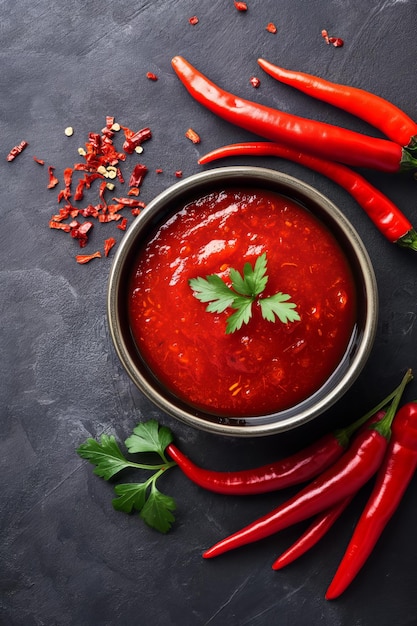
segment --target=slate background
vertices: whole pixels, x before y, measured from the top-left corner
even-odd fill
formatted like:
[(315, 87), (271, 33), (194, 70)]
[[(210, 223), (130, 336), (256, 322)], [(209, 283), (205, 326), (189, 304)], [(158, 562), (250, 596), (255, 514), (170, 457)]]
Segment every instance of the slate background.
[[(377, 339), (367, 367), (345, 398), (312, 425), (267, 439), (229, 439), (193, 430), (159, 413), (131, 383), (117, 359), (107, 329), (105, 302), (111, 256), (83, 266), (76, 264), (77, 244), (66, 235), (48, 229), (48, 220), (57, 210), (56, 191), (47, 190), (47, 165), (52, 164), (58, 177), (78, 159), (77, 150), (91, 131), (100, 132), (107, 114), (135, 129), (149, 125), (154, 133), (141, 156), (128, 159), (125, 172), (138, 160), (150, 167), (141, 195), (145, 202), (176, 181), (174, 171), (181, 169), (185, 177), (201, 170), (196, 158), (216, 146), (254, 137), (217, 119), (190, 98), (171, 70), (170, 59), (180, 53), (217, 83), (242, 96), (303, 115), (378, 135), (361, 121), (276, 83), (259, 70), (255, 59), (263, 55), (272, 62), (359, 86), (384, 96), (417, 118), (415, 70), (417, 18), (415, 1), (309, 0), (248, 0), (248, 13), (237, 12), (231, 0), (205, 2), (169, 0), (139, 1), (69, 0), (65, 3), (19, 0), (12, 4), (3, 0), (0, 28), (0, 256), (0, 430), (1, 497), (0, 534), (0, 623), (5, 626), (180, 626), (262, 625), (405, 626), (417, 623), (416, 569), (417, 477), (378, 546), (352, 587), (337, 602), (326, 602), (323, 596), (370, 489), (364, 489), (332, 530), (313, 551), (282, 572), (271, 572), (271, 562), (302, 531), (302, 526), (207, 563), (200, 553), (221, 537), (271, 509), (289, 493), (233, 499), (203, 492), (175, 470), (166, 475), (162, 489), (177, 499), (176, 524), (166, 537), (146, 527), (137, 516), (129, 516), (112, 510), (113, 486), (94, 476), (92, 466), (78, 457), (74, 451), (87, 437), (113, 433), (122, 442), (137, 423), (153, 417), (171, 428), (184, 451), (203, 466), (222, 469), (256, 466), (299, 449), (319, 435), (364, 413), (397, 385), (407, 366), (416, 369), (416, 255), (386, 242), (353, 200), (334, 183), (297, 165), (271, 159), (232, 159), (229, 164), (253, 164), (280, 169), (317, 187), (343, 209), (365, 241), (374, 265), (380, 292), (380, 314)], [(417, 223), (417, 182), (412, 178), (365, 172), (366, 176), (395, 201)], [(104, 237), (122, 235), (112, 224), (96, 227), (86, 252), (101, 248)], [(12, 163), (6, 163), (7, 151), (24, 138), (31, 145)], [(320, 35), (323, 28), (346, 42), (343, 48), (328, 47)], [(196, 147), (183, 136), (190, 125), (203, 137)], [(412, 382), (403, 399), (416, 398), (416, 386)], [(264, 29), (270, 20), (279, 28), (275, 36)], [(248, 81), (254, 74), (262, 80), (258, 91)], [(44, 169), (32, 161), (33, 154), (46, 160)], [(159, 75), (156, 83), (145, 78), (148, 70)], [(70, 139), (63, 134), (69, 124), (76, 130)], [(192, 15), (200, 17), (197, 26), (187, 22)]]

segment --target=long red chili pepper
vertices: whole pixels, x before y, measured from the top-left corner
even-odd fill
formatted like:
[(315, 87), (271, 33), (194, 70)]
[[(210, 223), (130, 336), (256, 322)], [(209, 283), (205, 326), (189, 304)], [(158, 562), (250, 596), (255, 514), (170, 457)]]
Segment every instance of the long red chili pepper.
[(293, 87), (312, 97), (333, 105), (346, 111), (367, 122), (384, 133), (389, 139), (410, 150), (417, 149), (417, 123), (395, 105), (383, 98), (360, 88), (334, 83), (309, 74), (285, 69), (260, 58), (257, 62), (263, 70), (277, 80)]
[(280, 555), (273, 564), (272, 569), (277, 570), (281, 569), (288, 565), (300, 557), (314, 546), (329, 530), (345, 510), (353, 498), (353, 494), (338, 502), (329, 509), (319, 514), (312, 523), (296, 542)]
[(227, 495), (255, 495), (289, 487), (311, 480), (333, 464), (340, 458), (346, 449), (352, 437), (363, 424), (376, 421), (382, 418), (384, 414), (381, 410), (395, 397), (401, 387), (397, 387), (394, 391), (370, 411), (347, 427), (339, 429), (325, 435), (309, 446), (288, 457), (279, 460), (253, 469), (226, 472), (209, 470), (196, 465), (172, 443), (167, 446), (166, 451), (189, 479), (199, 486), (210, 491)]
[(404, 377), (399, 390), (387, 411), (385, 416), (381, 421), (371, 425), (369, 429), (361, 430), (348, 449), (338, 461), (297, 494), (272, 511), (240, 530), (218, 542), (203, 554), (203, 558), (212, 558), (231, 550), (267, 537), (281, 530), (311, 517), (329, 508), (349, 496), (357, 492), (377, 471), (381, 465), (387, 449), (391, 433), (391, 424), (396, 412), (404, 388), (411, 375), (410, 369)]
[(385, 139), (376, 138), (328, 124), (296, 116), (240, 98), (220, 88), (202, 74), (182, 57), (176, 56), (171, 62), (176, 73), (188, 91), (198, 102), (223, 119), (273, 141), (282, 142), (291, 147), (312, 153), (325, 158), (346, 163), (352, 166), (371, 168), (391, 173), (417, 168), (417, 161), (405, 150), (400, 145)]
[(342, 594), (356, 576), (368, 558), (387, 524), (396, 510), (417, 468), (417, 402), (412, 402), (403, 406), (396, 415), (392, 428), (392, 436), (384, 462), (377, 475), (374, 488), (355, 529), (344, 556), (326, 594), (326, 599), (334, 599)]
[(409, 220), (391, 200), (359, 174), (342, 164), (329, 161), (271, 142), (250, 142), (227, 145), (214, 150), (201, 157), (198, 162), (203, 165), (221, 158), (243, 155), (250, 156), (273, 156), (286, 159), (300, 164), (324, 175), (335, 182), (343, 188), (355, 199), (382, 234), (391, 242), (417, 251), (417, 233)]

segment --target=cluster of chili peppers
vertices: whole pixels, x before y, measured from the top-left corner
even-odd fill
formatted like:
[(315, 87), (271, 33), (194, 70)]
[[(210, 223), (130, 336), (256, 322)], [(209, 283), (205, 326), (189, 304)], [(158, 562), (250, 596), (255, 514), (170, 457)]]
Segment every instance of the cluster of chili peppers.
[(172, 60), (172, 65), (179, 78), (191, 95), (201, 104), (220, 117), (270, 141), (228, 145), (213, 151), (199, 159), (201, 164), (232, 155), (270, 155), (288, 159), (320, 172), (340, 185), (353, 196), (384, 236), (390, 241), (417, 251), (417, 233), (408, 219), (399, 208), (351, 167), (368, 168), (390, 173), (417, 169), (417, 124), (395, 105), (380, 97), (363, 90), (329, 82), (310, 75), (284, 70), (262, 59), (258, 60), (260, 67), (273, 77), (357, 116), (371, 124), (386, 135), (387, 139), (377, 138), (329, 124), (300, 117), (240, 98), (218, 87), (183, 58), (178, 56)]
[(344, 511), (361, 487), (376, 475), (375, 486), (333, 580), (326, 594), (328, 600), (339, 596), (353, 580), (367, 559), (390, 518), (396, 510), (417, 466), (417, 402), (409, 402), (398, 409), (404, 389), (413, 376), (409, 369), (397, 388), (373, 409), (349, 426), (324, 436), (314, 444), (289, 457), (255, 469), (232, 472), (210, 471), (197, 466), (171, 442), (166, 451), (188, 478), (204, 489), (227, 495), (250, 495), (268, 492), (311, 481), (293, 496), (269, 513), (214, 545), (203, 553), (204, 558), (212, 558), (226, 552), (267, 537), (281, 530), (310, 518), (315, 518), (300, 538), (273, 563), (273, 569), (280, 569), (298, 558), (318, 542)]

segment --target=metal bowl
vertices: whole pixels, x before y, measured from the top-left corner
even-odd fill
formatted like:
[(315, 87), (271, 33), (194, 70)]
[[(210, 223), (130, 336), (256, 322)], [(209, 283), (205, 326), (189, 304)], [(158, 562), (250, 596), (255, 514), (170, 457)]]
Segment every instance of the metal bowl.
[[(109, 328), (116, 352), (130, 378), (145, 395), (164, 412), (191, 426), (217, 434), (247, 437), (270, 435), (296, 428), (320, 416), (344, 395), (358, 377), (368, 358), (375, 338), (378, 313), (378, 294), (375, 276), (372, 265), (363, 243), (355, 230), (340, 210), (322, 194), (304, 182), (279, 172), (263, 168), (242, 166), (212, 169), (181, 180), (155, 198), (136, 219), (126, 234), (117, 252), (111, 269), (108, 287), (107, 308)], [(333, 233), (346, 255), (352, 269), (357, 291), (357, 319), (349, 345), (340, 363), (322, 387), (311, 396), (295, 406), (276, 413), (245, 418), (230, 415), (226, 417), (204, 412), (186, 404), (160, 383), (147, 366), (139, 352), (131, 333), (128, 316), (128, 285), (133, 266), (140, 248), (147, 239), (173, 212), (182, 208), (190, 201), (215, 190), (239, 186), (264, 189), (282, 194), (294, 200), (316, 215)]]

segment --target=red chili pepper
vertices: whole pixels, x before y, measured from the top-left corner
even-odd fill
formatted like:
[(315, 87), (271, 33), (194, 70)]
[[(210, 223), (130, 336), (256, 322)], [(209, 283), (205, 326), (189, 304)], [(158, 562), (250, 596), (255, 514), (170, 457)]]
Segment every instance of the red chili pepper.
[(326, 160), (307, 154), (270, 142), (248, 142), (250, 143), (232, 144), (219, 148), (201, 157), (198, 162), (204, 164), (225, 157), (243, 155), (274, 156), (286, 159), (303, 165), (328, 177), (342, 187), (355, 199), (382, 234), (391, 242), (417, 251), (417, 233), (408, 219), (393, 202), (358, 173), (341, 164)]
[(188, 91), (198, 102), (223, 119), (273, 141), (280, 142), (297, 149), (307, 151), (330, 160), (343, 162), (353, 166), (371, 168), (391, 173), (417, 168), (417, 161), (399, 145), (389, 140), (376, 138), (328, 124), (282, 112), (238, 97), (221, 89), (197, 70), (182, 57), (176, 56), (172, 61), (173, 68)]
[(167, 446), (166, 451), (188, 478), (201, 487), (210, 491), (227, 495), (251, 495), (265, 493), (289, 487), (309, 481), (335, 463), (345, 451), (352, 437), (363, 424), (383, 418), (382, 410), (395, 396), (401, 388), (397, 387), (393, 392), (369, 412), (349, 426), (325, 435), (311, 445), (290, 456), (254, 469), (224, 472), (204, 469), (195, 464), (172, 443)]
[(353, 494), (339, 502), (329, 509), (319, 514), (312, 523), (296, 542), (280, 555), (273, 564), (272, 569), (278, 570), (283, 568), (299, 558), (314, 546), (329, 530), (345, 510), (353, 498)]
[(304, 73), (285, 69), (260, 58), (257, 62), (263, 70), (277, 80), (293, 87), (312, 97), (323, 101), (346, 111), (365, 121), (381, 131), (391, 140), (408, 149), (417, 148), (417, 123), (395, 105), (383, 98), (362, 89), (340, 84), (334, 83), (318, 77)]
[(9, 162), (13, 161), (29, 144), (25, 141), (21, 141), (20, 143), (12, 148), (8, 154), (6, 158)]
[(326, 594), (326, 599), (334, 599), (342, 594), (354, 579), (370, 555), (388, 522), (397, 509), (406, 489), (415, 473), (417, 466), (417, 402), (412, 402), (403, 406), (398, 412), (393, 422), (392, 429), (392, 435), (388, 450), (383, 463), (377, 475), (375, 485), (363, 512), (357, 524), (344, 556)]
[(382, 420), (359, 432), (350, 446), (339, 460), (297, 494), (269, 513), (211, 547), (203, 554), (203, 558), (213, 558), (223, 553), (250, 543), (257, 541), (324, 511), (344, 499), (355, 493), (377, 472), (383, 461), (388, 445), (391, 434), (391, 424), (396, 412), (404, 388), (411, 376), (410, 369), (404, 377), (396, 395)]

